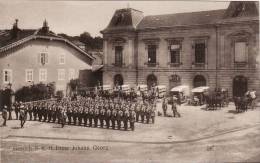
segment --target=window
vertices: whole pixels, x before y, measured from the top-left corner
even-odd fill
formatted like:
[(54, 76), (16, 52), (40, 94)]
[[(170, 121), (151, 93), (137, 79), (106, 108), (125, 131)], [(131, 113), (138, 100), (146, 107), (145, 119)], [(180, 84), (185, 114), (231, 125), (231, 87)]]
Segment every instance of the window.
[(242, 63), (240, 62), (246, 62), (247, 58), (246, 55), (247, 57), (247, 47), (246, 42), (236, 42), (235, 45), (235, 62), (240, 63), (238, 62)]
[(26, 82), (32, 82), (33, 80), (33, 70), (31, 69), (26, 69), (26, 70), (25, 73), (26, 71), (25, 77), (26, 75)]
[(170, 62), (173, 63), (180, 63), (180, 49), (181, 45), (178, 43), (173, 43), (175, 44), (171, 44), (170, 47)]
[(75, 77), (75, 69), (71, 68), (69, 70), (69, 80), (76, 78)]
[(44, 53), (40, 53), (39, 58), (39, 63), (41, 63), (43, 65), (48, 63), (48, 54), (43, 52)]
[(39, 72), (39, 81), (46, 81), (47, 79), (47, 69), (40, 69)]
[(6, 70), (3, 70), (3, 77), (4, 81), (3, 81), (5, 84), (12, 83), (12, 70), (8, 69), (4, 69)]
[(59, 64), (65, 64), (65, 55), (63, 54), (62, 53), (59, 57)]
[(195, 63), (205, 63), (205, 49), (206, 47), (204, 41), (203, 43), (201, 42), (197, 43), (195, 43)]
[(156, 45), (148, 45), (148, 64), (151, 63), (149, 64), (153, 63), (151, 64), (156, 63)]
[(115, 46), (115, 65), (118, 66), (122, 66), (123, 62), (123, 55), (122, 57), (123, 53), (122, 55), (123, 50), (123, 47), (121, 46)]
[(65, 80), (65, 69), (58, 69), (58, 80)]

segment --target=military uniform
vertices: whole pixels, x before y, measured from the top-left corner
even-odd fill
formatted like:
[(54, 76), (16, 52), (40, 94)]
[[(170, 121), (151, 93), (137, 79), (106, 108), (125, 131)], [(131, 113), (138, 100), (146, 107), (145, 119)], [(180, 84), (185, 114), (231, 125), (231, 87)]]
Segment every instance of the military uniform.
[(110, 126), (111, 112), (111, 110), (109, 109), (107, 109), (105, 116), (106, 124), (107, 130)]
[(118, 130), (122, 129), (121, 128), (121, 123), (123, 115), (123, 111), (121, 110), (119, 110), (117, 114), (117, 122)]
[(114, 109), (112, 111), (111, 119), (112, 125), (112, 129), (115, 129), (115, 122), (117, 118), (117, 111), (118, 110)]
[(37, 119), (38, 111), (38, 106), (37, 105), (39, 104), (34, 104), (33, 107), (33, 113), (34, 121), (38, 120)]
[(94, 110), (94, 127), (97, 127), (98, 125), (99, 111), (97, 108)]
[(129, 112), (130, 111), (126, 110), (123, 117), (124, 126), (124, 130), (127, 130), (128, 128), (128, 122), (130, 115), (129, 116)]
[(135, 129), (135, 124), (134, 126), (136, 114), (135, 111), (132, 110), (130, 113), (130, 127), (133, 132)]
[(48, 116), (48, 122), (50, 122), (52, 118), (52, 106), (50, 106), (49, 105), (47, 114)]
[(142, 106), (140, 110), (141, 120), (142, 123), (144, 123), (145, 111), (145, 106)]
[(145, 113), (146, 119), (146, 123), (149, 124), (150, 117), (150, 113), (149, 108), (146, 108)]
[(16, 102), (15, 101), (14, 108), (15, 113), (16, 117), (16, 120), (18, 120), (19, 114), (19, 108), (21, 104), (21, 101), (19, 104)]
[(88, 108), (85, 108), (83, 113), (84, 125), (85, 126), (87, 126), (87, 124), (89, 117), (89, 113)]
[(136, 109), (136, 122), (140, 121), (139, 120), (140, 113), (141, 109), (141, 106), (139, 105), (137, 105), (135, 111)]
[(103, 107), (100, 111), (99, 117), (100, 123), (101, 128), (103, 128), (105, 117), (105, 110)]
[(94, 110), (92, 106), (89, 111), (89, 127), (92, 127), (92, 120), (94, 117)]
[(33, 109), (32, 111), (33, 107), (32, 109), (32, 104), (30, 103), (28, 107), (29, 118), (30, 122), (32, 119)]
[(67, 112), (68, 122), (69, 126), (71, 123), (71, 121), (72, 117), (71, 119), (72, 113), (71, 107), (68, 107)]
[(165, 97), (163, 98), (162, 107), (164, 116), (168, 115), (167, 114), (167, 103), (168, 103), (166, 98)]
[(1, 125), (6, 126), (7, 117), (8, 113), (7, 108), (5, 105), (2, 112), (2, 117), (4, 120), (3, 124)]

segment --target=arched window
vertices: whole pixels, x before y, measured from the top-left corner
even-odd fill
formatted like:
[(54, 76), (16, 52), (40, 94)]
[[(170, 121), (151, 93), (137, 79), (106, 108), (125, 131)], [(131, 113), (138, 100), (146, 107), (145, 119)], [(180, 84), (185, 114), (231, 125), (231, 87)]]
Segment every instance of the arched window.
[(118, 74), (114, 76), (114, 86), (118, 86), (123, 85), (123, 78), (121, 74)]
[(206, 78), (205, 80), (204, 76), (200, 75), (196, 75), (193, 80), (193, 85), (195, 89), (195, 87), (206, 86)]
[(246, 77), (242, 76), (236, 76), (233, 80), (233, 96), (237, 97), (241, 97), (242, 96), (247, 92), (248, 82)]
[(181, 85), (181, 80), (180, 76), (176, 75), (171, 75), (169, 79), (169, 87), (170, 89), (175, 87)]
[(147, 79), (147, 83), (148, 89), (151, 89), (152, 87), (157, 85), (157, 77), (155, 75), (151, 74), (149, 75), (148, 75)]

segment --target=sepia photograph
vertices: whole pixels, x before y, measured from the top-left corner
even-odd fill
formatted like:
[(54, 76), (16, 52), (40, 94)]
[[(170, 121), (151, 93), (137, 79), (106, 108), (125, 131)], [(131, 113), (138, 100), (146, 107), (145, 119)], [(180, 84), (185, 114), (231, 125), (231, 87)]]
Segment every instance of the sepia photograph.
[(0, 163), (228, 163), (260, 163), (260, 64), (259, 41), (259, 1), (201, 0), (144, 1), (140, 0), (121, 1), (113, 0), (102, 1), (80, 0), (0, 0)]

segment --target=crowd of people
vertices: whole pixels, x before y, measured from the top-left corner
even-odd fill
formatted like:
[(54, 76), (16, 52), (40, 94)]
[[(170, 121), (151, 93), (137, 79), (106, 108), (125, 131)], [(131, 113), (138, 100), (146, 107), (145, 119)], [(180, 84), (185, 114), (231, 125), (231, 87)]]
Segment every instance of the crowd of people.
[[(91, 127), (97, 127), (110, 129), (126, 130), (130, 130), (134, 131), (135, 127), (135, 122), (147, 123), (154, 123), (155, 121), (156, 104), (141, 100), (133, 101), (128, 101), (121, 98), (107, 99), (102, 98), (98, 96), (94, 98), (88, 97), (82, 97), (80, 96), (76, 99), (72, 100), (69, 98), (65, 98), (59, 101), (55, 100), (48, 100), (32, 102), (15, 102), (12, 107), (12, 109), (15, 113), (16, 119), (23, 119), (32, 121), (36, 121), (52, 123), (58, 123), (62, 125), (62, 128), (66, 124), (71, 125), (75, 125)], [(6, 105), (3, 113), (7, 118), (7, 109)], [(12, 119), (11, 112), (11, 110), (9, 114), (9, 119)], [(6, 125), (6, 121), (5, 121), (3, 125)], [(23, 127), (22, 122), (20, 127)], [(24, 115), (20, 114), (24, 112)]]

